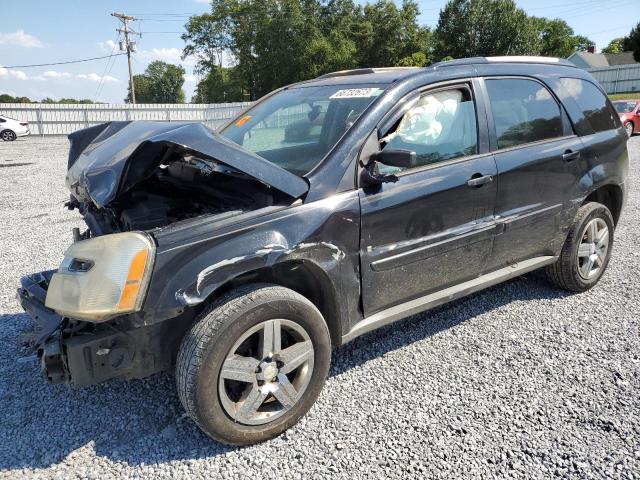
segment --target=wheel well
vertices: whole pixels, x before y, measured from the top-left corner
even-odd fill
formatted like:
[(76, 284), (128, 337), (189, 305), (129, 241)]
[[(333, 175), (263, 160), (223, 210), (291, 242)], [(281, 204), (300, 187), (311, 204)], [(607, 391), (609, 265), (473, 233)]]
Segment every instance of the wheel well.
[(239, 286), (251, 283), (271, 283), (291, 289), (302, 295), (314, 304), (322, 314), (328, 326), (333, 345), (339, 345), (342, 337), (342, 326), (335, 298), (335, 294), (331, 282), (321, 268), (309, 262), (301, 260), (278, 263), (271, 267), (266, 267), (240, 275), (218, 288), (210, 301), (230, 290)]
[(615, 224), (617, 225), (621, 212), (623, 199), (622, 189), (616, 185), (606, 185), (599, 188), (587, 196), (583, 203), (584, 204), (590, 202), (597, 202), (607, 206), (611, 213)]

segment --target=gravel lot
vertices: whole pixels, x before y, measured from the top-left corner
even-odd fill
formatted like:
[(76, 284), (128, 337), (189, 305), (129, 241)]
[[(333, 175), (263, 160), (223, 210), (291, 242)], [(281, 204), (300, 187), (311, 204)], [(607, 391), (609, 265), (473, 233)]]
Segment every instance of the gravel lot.
[(67, 196), (64, 185), (67, 146), (66, 138), (30, 138), (0, 144), (0, 317), (3, 327), (0, 338), (0, 478), (244, 478), (310, 478), (421, 477), (457, 478), (500, 477), (640, 478), (640, 288), (640, 248), (640, 196), (635, 186), (640, 170), (640, 136), (630, 140), (632, 190), (618, 230), (612, 263), (600, 285), (586, 294), (572, 295), (554, 290), (533, 274), (365, 336), (335, 351), (330, 377), (317, 404), (296, 427), (273, 441), (247, 448), (228, 448), (207, 439), (185, 415), (176, 396), (172, 374), (128, 383), (117, 381), (78, 391), (46, 384), (21, 335), (32, 325), (13, 297), (20, 275), (57, 266), (71, 239), (70, 228), (80, 224), (78, 215), (62, 208)]

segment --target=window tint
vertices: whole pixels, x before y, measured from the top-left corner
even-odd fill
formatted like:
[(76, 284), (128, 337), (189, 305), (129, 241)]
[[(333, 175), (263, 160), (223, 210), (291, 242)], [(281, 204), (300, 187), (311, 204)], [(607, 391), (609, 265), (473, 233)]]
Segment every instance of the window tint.
[(531, 80), (521, 79), (494, 79), (486, 81), (496, 133), (498, 148), (506, 148), (531, 142), (563, 136), (563, 125), (560, 108), (558, 104), (546, 88), (539, 83)]
[(610, 106), (604, 94), (593, 84), (584, 80), (572, 78), (561, 78), (560, 83), (564, 90), (559, 97), (564, 100), (563, 95), (567, 95), (574, 100), (582, 111), (586, 120), (594, 131), (597, 132), (618, 128), (619, 124), (618, 116), (614, 109)]
[[(404, 115), (395, 129), (381, 140), (384, 149), (404, 149), (416, 151), (418, 165), (422, 166), (466, 156), (477, 154), (477, 138), (476, 115), (473, 101), (467, 89), (451, 89), (421, 96), (416, 102)], [(383, 173), (398, 172), (398, 168), (384, 166), (380, 165)]]

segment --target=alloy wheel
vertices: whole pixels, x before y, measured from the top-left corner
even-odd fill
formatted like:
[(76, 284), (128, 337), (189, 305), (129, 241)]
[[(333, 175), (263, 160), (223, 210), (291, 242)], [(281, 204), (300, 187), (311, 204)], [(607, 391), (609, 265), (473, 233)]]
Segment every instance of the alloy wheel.
[(609, 230), (605, 221), (600, 218), (595, 218), (588, 222), (581, 237), (581, 242), (578, 247), (578, 273), (583, 279), (588, 280), (599, 274), (605, 263), (609, 248)]
[(297, 403), (309, 384), (313, 372), (314, 358), (313, 345), (308, 334), (303, 327), (292, 321), (284, 319), (273, 319), (256, 325), (247, 331), (238, 339), (225, 358), (219, 375), (218, 390), (222, 406), (227, 414), (237, 422), (247, 425), (258, 425), (268, 423), (283, 415)]

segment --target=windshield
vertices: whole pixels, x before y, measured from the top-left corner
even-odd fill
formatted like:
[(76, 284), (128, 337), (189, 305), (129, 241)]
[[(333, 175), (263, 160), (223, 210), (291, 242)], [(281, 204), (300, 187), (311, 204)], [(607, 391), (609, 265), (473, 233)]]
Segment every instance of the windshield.
[(283, 90), (262, 101), (227, 125), (219, 134), (248, 150), (297, 175), (303, 175), (314, 168), (353, 124), (364, 110), (383, 92), (384, 86), (376, 85), (344, 86), (346, 85), (300, 87)]
[(632, 111), (633, 111), (636, 106), (637, 102), (635, 101), (621, 101), (619, 102), (613, 102), (613, 104), (615, 108), (618, 113), (628, 113)]

